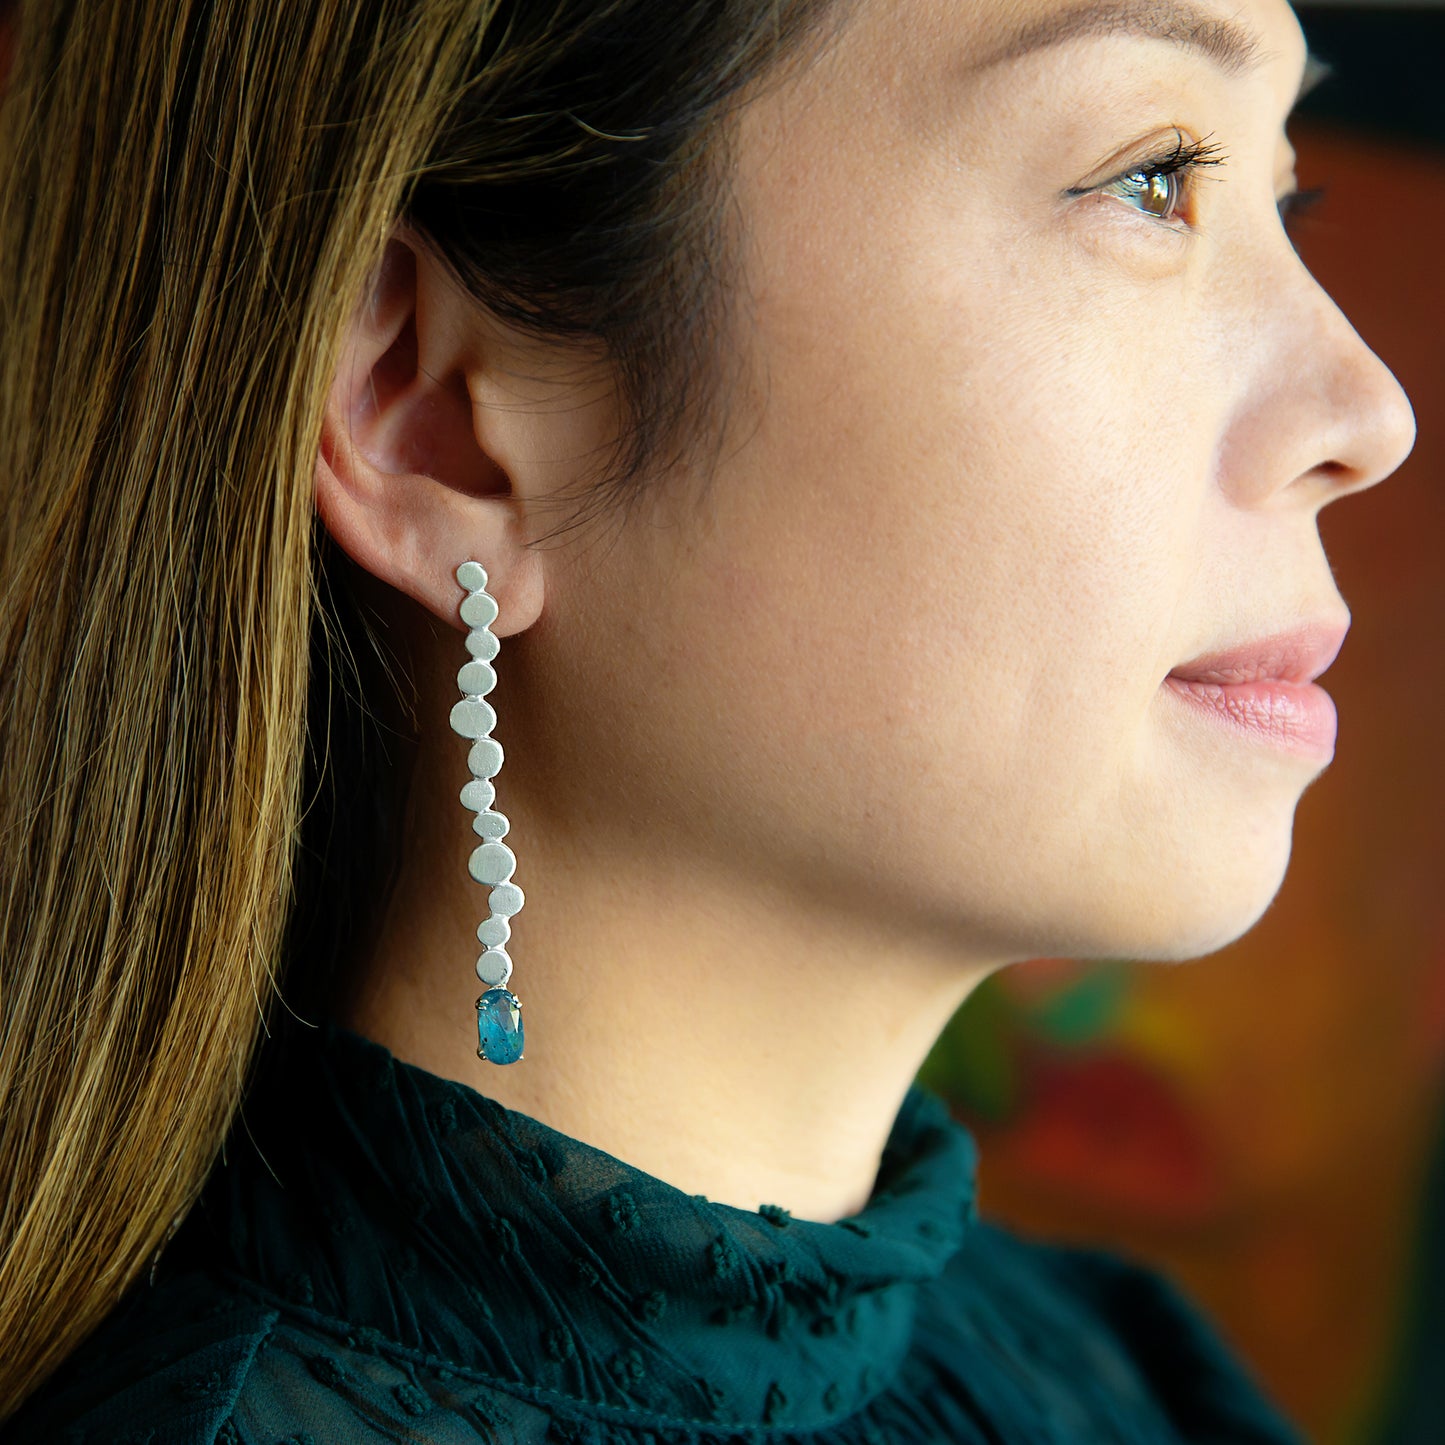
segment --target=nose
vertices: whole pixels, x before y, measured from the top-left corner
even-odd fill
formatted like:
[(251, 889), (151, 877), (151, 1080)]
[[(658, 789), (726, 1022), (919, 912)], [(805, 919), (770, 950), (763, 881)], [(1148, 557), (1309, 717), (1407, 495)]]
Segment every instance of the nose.
[(1253, 402), (1247, 404), (1247, 459), (1236, 475), (1249, 477), (1251, 487), (1304, 493), (1316, 508), (1381, 482), (1399, 467), (1413, 447), (1416, 431), (1414, 413), (1404, 389), (1291, 249), (1271, 284), (1254, 294), (1265, 315), (1251, 318), (1253, 330), (1263, 343), (1252, 359), (1258, 366)]
[(1391, 371), (1365, 342), (1335, 303), (1311, 277), (1309, 281), (1321, 312), (1318, 363), (1324, 373), (1320, 385), (1331, 420), (1316, 469), (1327, 473), (1331, 481), (1329, 500), (1372, 486), (1392, 474), (1410, 454), (1416, 437), (1416, 421), (1409, 398)]

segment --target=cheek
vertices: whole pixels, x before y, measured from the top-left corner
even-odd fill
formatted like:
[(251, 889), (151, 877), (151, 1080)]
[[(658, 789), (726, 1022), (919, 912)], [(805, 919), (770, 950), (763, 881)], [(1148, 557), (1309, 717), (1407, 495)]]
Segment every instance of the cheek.
[(762, 292), (749, 334), (761, 399), (709, 500), (710, 526), (669, 582), (671, 655), (704, 662), (696, 708), (719, 727), (740, 802), (766, 800), (770, 823), (796, 838), (853, 838), (860, 872), (885, 855), (896, 878), (958, 899), (961, 876), (977, 893), (970, 905), (1052, 887), (1080, 849), (1129, 818), (1141, 842), (1149, 832), (1141, 776), (1156, 692), (1179, 634), (1178, 604), (1190, 580), (1209, 446), (1162, 421), (1180, 408), (1169, 388), (1180, 371), (1101, 329), (1096, 315), (1032, 284), (992, 285), (975, 265), (928, 277), (921, 260), (880, 257), (875, 273), (831, 266), (779, 273)]
[[(649, 828), (697, 829), (773, 881), (814, 888), (834, 905), (929, 920), (1020, 954), (1185, 956), (1217, 945), (1278, 886), (1280, 829), (1264, 829), (1253, 852), (1228, 839), (1227, 810), (1201, 808), (1196, 776), (1159, 709), (1159, 682), (1199, 634), (1201, 580), (1225, 387), (1217, 359), (1187, 315), (1151, 304), (1146, 288), (1071, 274), (1043, 240), (990, 233), (991, 220), (910, 211), (878, 184), (842, 177), (839, 195), (876, 197), (871, 218), (841, 205), (789, 212), (787, 192), (746, 198), (749, 215), (765, 217), (754, 240), (745, 341), (752, 382), (704, 505), (638, 532), (613, 595), (637, 599), (636, 618), (589, 652), (579, 696), (619, 723), (607, 744), (628, 781), (628, 814), (655, 813)], [(809, 199), (828, 194), (815, 174)]]
[(969, 265), (931, 277), (917, 255), (840, 292), (828, 289), (829, 269), (788, 279), (789, 306), (758, 317), (758, 355), (767, 372), (767, 402), (744, 466), (727, 481), (735, 553), (774, 560), (755, 581), (758, 622), (786, 615), (789, 647), (805, 628), (812, 648), (797, 653), (802, 668), (844, 681), (829, 720), (853, 732), (884, 698), (899, 721), (984, 776), (1003, 777), (1024, 757), (1056, 785), (1081, 765), (1101, 764), (1121, 747), (1120, 720), (1139, 720), (1172, 658), (1168, 652), (1208, 465), (1208, 442), (1181, 436), (1165, 422), (1178, 402), (1157, 378), (1178, 375), (1101, 333), (1098, 317), (1072, 314), (1049, 292), (1016, 277), (1001, 287)]

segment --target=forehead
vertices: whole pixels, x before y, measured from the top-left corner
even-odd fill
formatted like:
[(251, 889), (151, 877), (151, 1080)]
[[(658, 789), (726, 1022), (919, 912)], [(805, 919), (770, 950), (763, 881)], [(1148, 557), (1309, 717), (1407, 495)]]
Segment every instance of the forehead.
[(975, 0), (964, 5), (955, 0), (893, 0), (864, 8), (863, 26), (877, 28), (879, 44), (896, 55), (909, 48), (917, 55), (939, 56), (956, 73), (981, 72), (1028, 55), (1092, 38), (1129, 37), (1160, 42), (1205, 59), (1232, 77), (1273, 69), (1291, 88), (1298, 85), (1307, 55), (1299, 23), (1287, 0), (1184, 0)]
[(1071, 0), (1067, 3), (1006, 7), (1019, 13), (1010, 24), (1001, 25), (996, 42), (974, 61), (979, 65), (995, 64), (1075, 39), (1096, 36), (1131, 36), (1174, 43), (1212, 60), (1230, 74), (1247, 73), (1263, 60), (1263, 38), (1248, 22), (1237, 17), (1217, 14), (1191, 0)]

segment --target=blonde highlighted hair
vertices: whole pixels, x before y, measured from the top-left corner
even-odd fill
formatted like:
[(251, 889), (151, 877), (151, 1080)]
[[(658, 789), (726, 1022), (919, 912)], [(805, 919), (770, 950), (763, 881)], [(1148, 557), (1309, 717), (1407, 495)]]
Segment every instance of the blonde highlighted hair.
[(205, 0), (21, 0), (0, 124), (0, 1205), (0, 1420), (44, 1380), (146, 1268), (194, 1201), (246, 1088), (298, 917), (329, 918), (315, 880), (353, 868), (326, 836), (330, 723), (349, 708), (328, 672), (327, 604), (311, 488), (320, 422), (343, 326), (398, 221), (428, 236), (484, 305), (545, 335), (599, 339), (615, 363), (634, 423), (584, 504), (604, 510), (703, 437), (718, 412), (727, 289), (720, 118), (731, 98), (844, 7), (822, 0)]

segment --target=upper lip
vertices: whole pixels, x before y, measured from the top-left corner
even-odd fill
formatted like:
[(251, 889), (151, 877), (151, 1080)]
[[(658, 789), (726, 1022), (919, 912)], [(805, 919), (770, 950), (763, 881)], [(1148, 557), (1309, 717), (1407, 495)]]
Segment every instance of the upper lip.
[(1199, 656), (1174, 668), (1169, 675), (1182, 680), (1224, 684), (1240, 684), (1268, 680), (1298, 683), (1311, 682), (1331, 665), (1342, 646), (1350, 624), (1347, 618), (1344, 622), (1320, 621), (1290, 629)]

